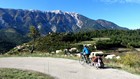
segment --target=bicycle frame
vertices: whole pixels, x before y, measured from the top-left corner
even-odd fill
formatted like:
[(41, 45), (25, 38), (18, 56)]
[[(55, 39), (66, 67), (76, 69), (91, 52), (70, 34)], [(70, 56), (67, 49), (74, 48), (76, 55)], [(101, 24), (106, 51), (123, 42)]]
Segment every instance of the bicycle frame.
[(81, 56), (79, 59), (79, 63), (83, 65), (85, 63), (90, 64), (90, 59), (86, 59), (88, 58), (84, 55), (82, 53)]

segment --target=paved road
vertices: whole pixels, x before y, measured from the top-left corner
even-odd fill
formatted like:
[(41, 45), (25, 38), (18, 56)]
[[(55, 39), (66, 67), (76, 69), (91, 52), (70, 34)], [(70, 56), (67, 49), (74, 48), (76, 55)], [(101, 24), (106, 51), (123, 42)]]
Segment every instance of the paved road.
[(56, 79), (140, 79), (140, 76), (131, 74), (127, 72), (115, 69), (108, 68), (106, 69), (98, 69), (98, 70), (93, 67), (91, 67), (87, 65), (80, 65), (78, 61), (66, 59), (58, 58), (48, 58), (42, 57), (44, 58), (38, 57), (9, 57), (7, 58), (0, 58), (0, 67), (3, 68), (13, 68), (24, 69), (33, 70), (41, 72), (48, 74), (50, 74), (52, 76), (56, 77)]

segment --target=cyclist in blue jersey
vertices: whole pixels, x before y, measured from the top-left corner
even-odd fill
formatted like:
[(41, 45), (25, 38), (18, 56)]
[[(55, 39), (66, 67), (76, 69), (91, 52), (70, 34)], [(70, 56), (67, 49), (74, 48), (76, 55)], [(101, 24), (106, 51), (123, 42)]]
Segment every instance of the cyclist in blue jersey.
[(89, 62), (89, 58), (90, 52), (87, 46), (85, 44), (82, 52), (83, 56), (84, 54), (88, 64)]

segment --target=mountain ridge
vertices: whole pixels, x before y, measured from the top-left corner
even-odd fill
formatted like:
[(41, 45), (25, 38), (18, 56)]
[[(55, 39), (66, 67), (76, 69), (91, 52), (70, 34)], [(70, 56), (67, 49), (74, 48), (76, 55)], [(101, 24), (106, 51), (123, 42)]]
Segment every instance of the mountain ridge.
[(6, 9), (0, 8), (0, 29), (7, 28), (12, 28), (17, 30), (22, 33), (20, 34), (24, 34), (26, 35), (29, 31), (29, 27), (31, 26), (35, 26), (41, 33), (42, 34), (46, 35), (47, 34), (50, 32), (76, 32), (81, 31), (96, 30), (113, 29), (125, 30), (128, 28), (125, 28), (121, 27), (116, 24), (112, 22), (100, 19), (98, 20), (94, 20), (86, 17), (80, 14), (72, 12), (64, 12), (60, 10), (48, 11), (32, 10), (14, 9)]

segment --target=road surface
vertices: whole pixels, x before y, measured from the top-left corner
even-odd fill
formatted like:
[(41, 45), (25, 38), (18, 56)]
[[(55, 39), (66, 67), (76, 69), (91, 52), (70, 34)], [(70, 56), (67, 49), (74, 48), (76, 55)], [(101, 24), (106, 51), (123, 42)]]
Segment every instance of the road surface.
[(75, 60), (66, 59), (58, 58), (41, 57), (7, 57), (5, 58), (0, 58), (0, 68), (14, 68), (21, 69), (32, 70), (42, 72), (46, 74), (48, 74), (56, 78), (57, 79), (140, 79), (140, 77), (139, 75), (135, 75), (124, 71), (110, 68), (102, 69), (97, 69), (88, 65), (83, 65), (79, 64), (79, 62)]

